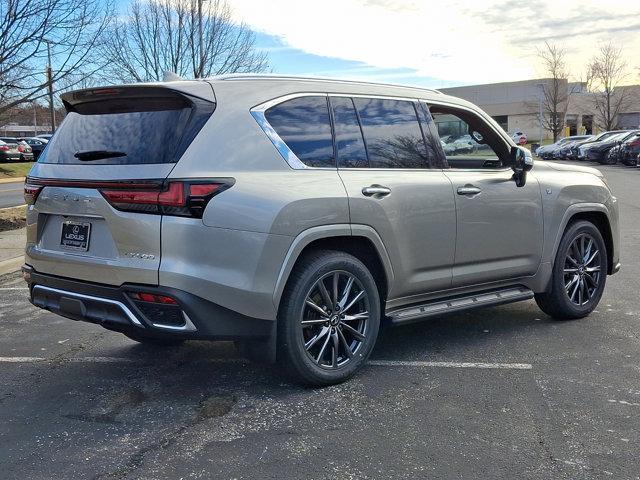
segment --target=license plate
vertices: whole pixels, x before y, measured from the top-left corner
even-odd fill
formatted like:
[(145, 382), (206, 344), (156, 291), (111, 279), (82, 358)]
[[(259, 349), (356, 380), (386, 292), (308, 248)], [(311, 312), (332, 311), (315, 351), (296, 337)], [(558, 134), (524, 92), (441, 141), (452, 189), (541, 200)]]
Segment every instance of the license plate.
[(61, 246), (66, 249), (78, 251), (87, 251), (89, 247), (89, 243), (91, 224), (89, 223), (67, 221), (62, 224)]

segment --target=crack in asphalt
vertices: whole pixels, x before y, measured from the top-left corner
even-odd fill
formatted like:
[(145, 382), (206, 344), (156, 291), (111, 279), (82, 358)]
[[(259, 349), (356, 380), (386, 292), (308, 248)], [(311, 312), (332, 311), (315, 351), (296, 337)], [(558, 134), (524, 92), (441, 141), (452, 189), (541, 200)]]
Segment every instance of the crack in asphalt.
[(188, 421), (163, 437), (157, 441), (149, 444), (130, 456), (125, 465), (112, 472), (107, 472), (94, 476), (92, 480), (120, 480), (125, 478), (136, 471), (141, 468), (148, 453), (166, 449), (176, 444), (178, 438), (191, 429), (212, 418), (223, 416), (230, 412), (237, 401), (236, 396), (222, 395), (213, 395), (201, 402), (198, 408), (198, 412)]

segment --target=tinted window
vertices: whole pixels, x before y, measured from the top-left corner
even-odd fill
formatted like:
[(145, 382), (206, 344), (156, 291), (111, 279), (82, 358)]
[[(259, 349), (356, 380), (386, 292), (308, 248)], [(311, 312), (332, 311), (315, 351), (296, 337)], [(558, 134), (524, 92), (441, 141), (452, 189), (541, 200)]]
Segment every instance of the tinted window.
[(267, 120), (281, 138), (302, 162), (311, 167), (335, 167), (332, 137), (326, 96), (307, 96), (292, 99), (279, 104), (267, 110), (265, 114)]
[(330, 101), (333, 112), (335, 136), (338, 164), (341, 168), (361, 168), (369, 166), (365, 147), (357, 115), (351, 98), (343, 97), (332, 97)]
[(413, 103), (407, 101), (360, 98), (354, 98), (354, 102), (358, 111), (369, 158), (370, 168), (428, 168), (427, 153)]
[[(82, 103), (69, 107), (69, 112), (38, 161), (42, 163), (75, 164), (155, 164), (176, 162), (212, 112), (215, 104), (194, 100), (193, 104), (182, 98), (115, 98)], [(95, 151), (123, 152), (125, 155), (85, 160), (74, 157), (77, 152), (94, 152)]]

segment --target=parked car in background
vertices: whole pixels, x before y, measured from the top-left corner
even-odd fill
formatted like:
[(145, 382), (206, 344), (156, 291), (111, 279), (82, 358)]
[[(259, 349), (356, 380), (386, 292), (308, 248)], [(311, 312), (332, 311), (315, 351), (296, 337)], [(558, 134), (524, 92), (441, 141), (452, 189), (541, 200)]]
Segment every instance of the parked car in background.
[(42, 138), (48, 140), (50, 140), (53, 135), (54, 134), (38, 134), (40, 135), (36, 135), (35, 138)]
[(479, 144), (468, 134), (459, 137), (445, 144), (444, 148), (445, 154), (450, 155), (458, 155), (469, 154), (477, 151)]
[(0, 140), (0, 162), (20, 161), (21, 157), (21, 152), (18, 151), (18, 146), (17, 142), (11, 142), (11, 143)]
[(585, 146), (598, 142), (606, 140), (612, 137), (617, 134), (625, 132), (625, 130), (616, 130), (614, 131), (609, 131), (603, 132), (589, 139), (574, 142), (571, 146), (570, 150), (567, 156), (567, 159), (572, 160), (580, 160), (579, 155), (579, 149), (581, 146)]
[(598, 142), (590, 143), (579, 147), (579, 152), (578, 159), (597, 162), (602, 164), (606, 163), (607, 155), (612, 148), (622, 143), (635, 133), (631, 131), (623, 131), (622, 133), (618, 133)]
[(527, 136), (524, 132), (520, 131), (515, 131), (511, 138), (514, 142), (515, 143), (519, 145), (525, 145), (527, 142)]
[(16, 150), (19, 154), (19, 161), (25, 162), (29, 162), (34, 160), (34, 158), (31, 147), (22, 139), (13, 137), (0, 137), (0, 140), (3, 141), (9, 145), (15, 145)]
[(553, 153), (553, 158), (556, 159), (566, 160), (570, 159), (571, 152), (573, 147), (577, 144), (583, 142), (581, 141), (588, 140), (591, 136), (584, 136), (587, 138), (575, 139), (570, 141), (556, 149)]
[(585, 139), (591, 136), (574, 136), (570, 137), (566, 137), (559, 139), (555, 142), (551, 144), (547, 145), (540, 146), (535, 152), (538, 157), (545, 159), (552, 159), (554, 151), (559, 148), (575, 141)]
[(29, 137), (28, 138), (24, 138), (24, 140), (30, 147), (32, 149), (34, 161), (37, 161), (40, 155), (46, 146), (49, 140), (43, 138)]
[[(513, 141), (488, 114), (468, 102), (430, 90), (378, 84), (272, 76), (236, 75), (205, 80), (146, 84), (62, 93), (67, 116), (26, 180), (27, 238), (24, 272), (32, 304), (73, 319), (99, 324), (139, 342), (161, 347), (192, 339), (237, 341), (244, 356), (259, 360), (277, 361), (303, 384), (326, 385), (347, 380), (367, 362), (382, 324), (404, 325), (435, 315), (532, 299), (553, 319), (585, 318), (598, 306), (609, 274), (619, 271), (618, 205), (598, 169), (533, 161), (530, 152)], [(445, 155), (435, 126), (452, 118), (484, 146), (487, 154)]]
[(571, 146), (578, 142), (586, 140), (592, 136), (584, 135), (586, 136), (576, 136), (566, 137), (560, 141), (553, 147), (543, 151), (543, 155), (548, 159), (567, 159)]
[(637, 161), (640, 154), (640, 131), (632, 137), (626, 140), (623, 144), (618, 147), (619, 150), (618, 155), (618, 162), (624, 164), (628, 166), (637, 166)]

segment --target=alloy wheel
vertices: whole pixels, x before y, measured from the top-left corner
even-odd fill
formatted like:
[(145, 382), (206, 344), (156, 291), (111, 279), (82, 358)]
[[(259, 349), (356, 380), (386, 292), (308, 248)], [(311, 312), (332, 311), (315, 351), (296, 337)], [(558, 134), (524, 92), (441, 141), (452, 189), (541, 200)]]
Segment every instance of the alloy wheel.
[(359, 280), (349, 272), (341, 270), (329, 272), (316, 281), (307, 293), (300, 322), (303, 343), (307, 354), (316, 365), (328, 369), (336, 369), (350, 362), (361, 348), (368, 334), (370, 305), (368, 296)]
[(574, 304), (580, 306), (586, 305), (597, 292), (601, 278), (601, 254), (595, 239), (589, 233), (582, 233), (575, 238), (567, 250), (563, 272), (564, 276), (565, 291), (570, 301)]

